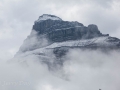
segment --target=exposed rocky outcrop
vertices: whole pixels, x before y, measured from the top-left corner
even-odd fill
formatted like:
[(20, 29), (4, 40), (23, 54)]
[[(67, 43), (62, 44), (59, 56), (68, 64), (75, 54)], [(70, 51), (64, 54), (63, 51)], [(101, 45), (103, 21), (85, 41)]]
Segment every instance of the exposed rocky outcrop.
[[(90, 39), (95, 37), (104, 36), (98, 29), (97, 25), (94, 25), (92, 24), (87, 27), (83, 25), (83, 24), (76, 21), (74, 22), (63, 21), (63, 20), (59, 18), (60, 19), (52, 20), (53, 19), (49, 18), (48, 19), (40, 21), (38, 22), (37, 20), (33, 26), (33, 30), (36, 30), (40, 36), (40, 34), (45, 34), (49, 40), (53, 41), (54, 42), (60, 42), (70, 40), (85, 39)], [(57, 17), (52, 15), (52, 17), (57, 18), (59, 17)], [(40, 18), (45, 16), (43, 15)], [(47, 16), (49, 17), (49, 15)]]

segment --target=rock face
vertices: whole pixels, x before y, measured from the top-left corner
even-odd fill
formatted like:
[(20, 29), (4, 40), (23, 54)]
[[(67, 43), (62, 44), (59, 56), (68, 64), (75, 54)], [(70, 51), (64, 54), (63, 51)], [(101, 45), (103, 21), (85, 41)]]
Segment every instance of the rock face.
[[(63, 21), (63, 20), (57, 17), (52, 15), (52, 18), (51, 15), (46, 15), (47, 14), (40, 16), (40, 17), (35, 23), (33, 26), (33, 30), (35, 30), (40, 34), (38, 35), (44, 34), (46, 35), (48, 39), (54, 42), (60, 42), (70, 40), (85, 39), (90, 39), (95, 37), (104, 36), (100, 31), (99, 31), (97, 26), (92, 24), (87, 27), (83, 25), (83, 24), (76, 21), (74, 22)], [(42, 17), (45, 17), (45, 19), (42, 19)]]

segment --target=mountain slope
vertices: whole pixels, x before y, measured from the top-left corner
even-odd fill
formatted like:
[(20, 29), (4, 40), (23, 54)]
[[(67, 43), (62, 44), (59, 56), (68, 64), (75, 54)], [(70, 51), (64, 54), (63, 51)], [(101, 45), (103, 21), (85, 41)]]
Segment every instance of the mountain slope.
[[(43, 14), (44, 15), (40, 16), (38, 20), (34, 22), (33, 28), (31, 33), (24, 42), (22, 46), (20, 48), (18, 52), (15, 56), (16, 57), (24, 57), (32, 55), (34, 55), (34, 56), (43, 58), (45, 59), (43, 61), (48, 63), (47, 59), (44, 58), (52, 58), (51, 57), (51, 55), (56, 56), (54, 57), (61, 60), (63, 60), (59, 58), (63, 57), (70, 49), (78, 48), (83, 49), (101, 49), (106, 50), (119, 49), (120, 47), (120, 39), (113, 37), (109, 36), (109, 34), (102, 34), (99, 30), (97, 26), (92, 24), (88, 25), (88, 27), (84, 26), (83, 24), (76, 21), (72, 22), (67, 21), (63, 21), (62, 19), (58, 17), (53, 15)], [(59, 63), (63, 64), (63, 61), (59, 61)]]

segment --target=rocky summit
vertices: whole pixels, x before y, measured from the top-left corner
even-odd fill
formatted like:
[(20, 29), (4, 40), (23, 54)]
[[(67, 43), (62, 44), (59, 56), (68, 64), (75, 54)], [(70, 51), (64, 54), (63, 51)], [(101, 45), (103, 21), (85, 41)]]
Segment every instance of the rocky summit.
[(45, 15), (40, 16), (38, 20), (34, 22), (36, 23), (33, 26), (33, 30), (37, 31), (39, 35), (45, 34), (47, 38), (51, 41), (56, 42), (61, 42), (71, 40), (86, 39), (90, 39), (95, 37), (106, 36), (108, 35), (103, 35), (98, 29), (97, 25), (94, 25), (92, 24), (87, 27), (83, 25), (83, 24), (76, 21), (72, 22), (66, 21), (64, 21), (58, 17), (57, 16), (44, 14)]
[[(74, 48), (81, 49), (90, 49), (94, 50), (98, 49), (107, 50), (114, 50), (112, 49), (119, 50), (120, 48), (120, 39), (117, 39), (119, 38), (109, 36), (109, 34), (102, 34), (98, 28), (97, 25), (91, 24), (87, 26), (84, 26), (83, 24), (76, 21), (65, 21), (60, 18), (56, 16), (47, 14), (42, 14), (44, 15), (40, 16), (38, 20), (36, 20), (33, 26), (32, 31), (23, 44), (20, 48), (18, 52), (15, 56), (16, 57), (24, 57), (33, 55), (36, 57), (46, 58), (42, 61), (50, 64), (50, 63), (46, 57), (50, 59), (52, 57), (51, 54), (52, 52), (52, 55), (56, 55), (54, 56), (60, 60), (57, 60), (57, 62), (63, 64), (60, 58), (66, 54), (70, 49), (76, 49)], [(54, 62), (56, 63), (56, 61)]]

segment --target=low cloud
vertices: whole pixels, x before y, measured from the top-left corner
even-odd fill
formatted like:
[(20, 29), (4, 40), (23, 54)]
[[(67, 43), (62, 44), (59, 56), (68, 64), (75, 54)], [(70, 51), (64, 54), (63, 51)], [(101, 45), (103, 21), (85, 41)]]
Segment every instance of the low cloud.
[[(67, 54), (66, 59), (65, 63), (64, 61), (64, 66), (59, 70), (55, 72), (50, 72), (46, 64), (40, 63), (41, 60), (35, 55), (31, 55), (23, 58), (19, 58), (19, 60), (13, 60), (17, 62), (18, 63), (6, 63), (5, 61), (1, 60), (0, 63), (0, 74), (1, 72), (0, 81), (0, 89), (5, 90), (30, 90), (74, 90), (72, 89), (78, 90), (82, 89), (83, 90), (99, 90), (100, 87), (103, 90), (118, 90), (120, 89), (119, 85), (120, 81), (119, 77), (120, 75), (119, 71), (120, 73), (119, 67), (120, 69), (119, 62), (120, 64), (119, 57), (120, 59), (119, 52), (113, 51), (107, 52), (109, 53), (104, 53), (101, 51), (94, 51), (87, 50), (83, 51), (79, 49), (74, 49), (76, 50), (72, 50)], [(63, 78), (66, 77), (67, 79)], [(21, 65), (20, 63), (21, 61)]]

